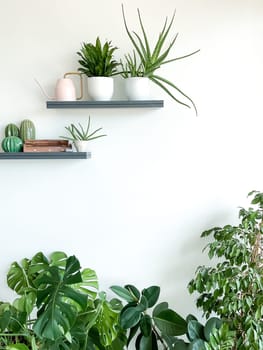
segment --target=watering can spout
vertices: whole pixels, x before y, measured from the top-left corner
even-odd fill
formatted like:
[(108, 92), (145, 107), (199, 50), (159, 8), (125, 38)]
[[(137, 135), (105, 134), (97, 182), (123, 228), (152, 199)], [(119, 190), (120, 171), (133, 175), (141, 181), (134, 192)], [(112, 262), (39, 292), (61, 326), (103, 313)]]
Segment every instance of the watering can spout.
[(56, 99), (55, 97), (51, 97), (47, 94), (45, 90), (38, 80), (35, 78), (34, 79), (34, 80), (41, 90), (44, 95), (45, 95), (47, 99), (51, 100), (55, 100)]

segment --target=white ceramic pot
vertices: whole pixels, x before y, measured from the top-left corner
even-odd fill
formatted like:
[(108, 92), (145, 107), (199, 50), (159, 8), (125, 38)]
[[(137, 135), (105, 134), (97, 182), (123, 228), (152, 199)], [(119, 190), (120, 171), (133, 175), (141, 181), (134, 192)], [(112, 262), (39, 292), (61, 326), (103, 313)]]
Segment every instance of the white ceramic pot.
[(148, 100), (150, 96), (150, 82), (149, 78), (145, 77), (128, 77), (130, 78), (125, 78), (124, 84), (125, 90), (126, 95), (129, 100)]
[(77, 152), (87, 152), (89, 147), (89, 142), (91, 141), (81, 140), (76, 140), (74, 141), (74, 145), (75, 147)]
[(88, 77), (88, 93), (91, 99), (100, 101), (107, 100), (111, 100), (114, 90), (114, 81), (112, 77)]

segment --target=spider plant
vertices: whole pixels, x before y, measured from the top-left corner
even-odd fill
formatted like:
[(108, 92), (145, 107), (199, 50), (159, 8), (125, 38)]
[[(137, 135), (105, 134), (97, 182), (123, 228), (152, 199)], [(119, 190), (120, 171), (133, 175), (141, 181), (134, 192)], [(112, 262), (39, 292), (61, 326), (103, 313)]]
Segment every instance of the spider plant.
[[(187, 103), (182, 101), (171, 92), (169, 88), (173, 88), (180, 95), (187, 99), (197, 112), (195, 104), (192, 99), (188, 96), (172, 82), (161, 76), (154, 73), (161, 67), (166, 64), (189, 57), (200, 51), (199, 49), (186, 55), (170, 59), (167, 58), (177, 39), (178, 32), (173, 38), (169, 45), (165, 48), (163, 48), (174, 21), (175, 11), (170, 21), (168, 22), (167, 17), (153, 49), (151, 49), (146, 31), (144, 27), (139, 8), (137, 9), (140, 27), (142, 33), (141, 37), (137, 32), (129, 30), (126, 19), (123, 4), (122, 7), (122, 12), (125, 28), (129, 38), (141, 62), (143, 75), (147, 77), (161, 88), (171, 97), (177, 102), (189, 108), (192, 107)], [(128, 65), (131, 58), (131, 56), (127, 56), (129, 60), (127, 61)]]
[(102, 131), (102, 127), (99, 128), (91, 132), (90, 131), (90, 124), (91, 126), (90, 115), (89, 117), (87, 127), (82, 126), (79, 122), (77, 127), (75, 124), (72, 123), (64, 128), (69, 132), (70, 136), (60, 136), (61, 138), (72, 141), (89, 141), (102, 137), (107, 136), (106, 134), (102, 134), (98, 135), (97, 134), (101, 129)]

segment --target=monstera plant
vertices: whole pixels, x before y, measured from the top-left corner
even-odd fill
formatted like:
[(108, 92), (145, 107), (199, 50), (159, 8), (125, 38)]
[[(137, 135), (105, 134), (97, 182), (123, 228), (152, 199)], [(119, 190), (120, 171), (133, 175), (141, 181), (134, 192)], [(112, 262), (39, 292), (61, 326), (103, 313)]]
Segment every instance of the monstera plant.
[(7, 274), (7, 280), (8, 286), (19, 295), (12, 303), (6, 302), (0, 302), (0, 346), (9, 349), (27, 350), (32, 349), (83, 349), (96, 347), (103, 349), (110, 346), (115, 349), (122, 348), (121, 342), (122, 336), (118, 324), (118, 317), (120, 306), (119, 300), (106, 301), (106, 293), (98, 291), (98, 281), (95, 271), (87, 268), (81, 270), (79, 260), (74, 256), (68, 256), (62, 252), (53, 252), (49, 258), (39, 251), (32, 259), (24, 258), (21, 263), (13, 262)]

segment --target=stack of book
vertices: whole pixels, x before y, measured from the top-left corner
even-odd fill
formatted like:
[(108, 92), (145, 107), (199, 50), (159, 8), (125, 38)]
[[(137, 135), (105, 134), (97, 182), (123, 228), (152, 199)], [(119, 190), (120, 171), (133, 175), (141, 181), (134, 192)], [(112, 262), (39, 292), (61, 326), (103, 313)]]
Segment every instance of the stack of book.
[(63, 152), (72, 151), (72, 146), (69, 141), (65, 140), (26, 140), (24, 143), (23, 147), (23, 151), (26, 152)]

